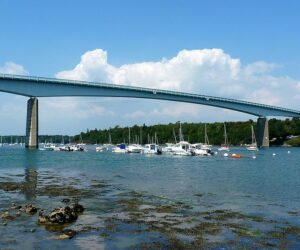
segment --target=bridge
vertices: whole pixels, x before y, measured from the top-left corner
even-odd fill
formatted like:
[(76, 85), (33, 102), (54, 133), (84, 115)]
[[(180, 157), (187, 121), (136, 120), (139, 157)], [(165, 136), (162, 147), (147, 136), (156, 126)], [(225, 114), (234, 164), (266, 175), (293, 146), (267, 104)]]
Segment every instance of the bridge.
[(27, 105), (26, 140), (26, 148), (38, 148), (38, 97), (64, 97), (69, 96), (76, 97), (119, 97), (140, 98), (164, 100), (181, 102), (198, 104), (228, 109), (237, 111), (257, 116), (258, 132), (257, 142), (259, 147), (269, 147), (268, 116), (300, 117), (300, 111), (239, 100), (211, 96), (186, 93), (156, 89), (144, 88), (121, 85), (102, 83), (68, 80), (49, 78), (0, 74), (0, 91), (29, 97)]

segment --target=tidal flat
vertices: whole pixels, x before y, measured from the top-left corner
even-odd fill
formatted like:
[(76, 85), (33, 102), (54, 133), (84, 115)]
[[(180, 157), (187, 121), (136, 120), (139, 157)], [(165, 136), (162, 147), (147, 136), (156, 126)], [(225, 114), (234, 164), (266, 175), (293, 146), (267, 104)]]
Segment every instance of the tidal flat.
[(256, 161), (249, 157), (242, 160), (224, 159), (220, 157), (208, 158), (177, 158), (161, 156), (145, 157), (141, 155), (128, 155), (98, 154), (92, 151), (83, 153), (45, 152), (35, 152), (18, 149), (1, 149), (0, 178), (0, 249), (51, 249), (55, 248), (74, 249), (232, 249), (295, 249), (300, 247), (299, 172), (296, 161), (300, 159), (300, 151), (292, 152), (287, 165), (283, 157), (285, 153), (283, 149), (276, 149), (277, 159), (271, 156), (271, 151), (258, 152)]

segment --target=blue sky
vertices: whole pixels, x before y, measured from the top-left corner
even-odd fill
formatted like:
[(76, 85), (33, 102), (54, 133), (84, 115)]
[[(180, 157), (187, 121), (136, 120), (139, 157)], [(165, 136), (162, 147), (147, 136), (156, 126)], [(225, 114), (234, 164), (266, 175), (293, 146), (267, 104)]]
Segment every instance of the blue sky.
[[(244, 87), (251, 93), (260, 90), (259, 94), (278, 101), (269, 104), (297, 108), (298, 92), (294, 102), (286, 102), (271, 91), (267, 93), (271, 86), (261, 86), (266, 79), (273, 81), (273, 85), (291, 86), (299, 89), (300, 70), (300, 37), (299, 33), (300, 21), (300, 1), (232, 1), (179, 1), (174, 0), (128, 1), (121, 0), (101, 1), (92, 0), (78, 1), (44, 0), (34, 1), (0, 0), (0, 71), (7, 68), (6, 63), (11, 62), (23, 67), (23, 73), (31, 75), (54, 77), (66, 75), (58, 72), (71, 71), (66, 74), (77, 80), (80, 76), (74, 67), (82, 62), (81, 57), (89, 51), (102, 50), (93, 57), (100, 59), (104, 56), (101, 51), (107, 52), (107, 64), (112, 65), (114, 70), (123, 66), (146, 62), (161, 62), (165, 57), (168, 61), (176, 57), (181, 50), (191, 51), (207, 49), (220, 49), (224, 55), (229, 55), (228, 66), (235, 59), (240, 60), (240, 73), (233, 80), (253, 88)], [(218, 120), (201, 114), (210, 112), (210, 108), (202, 107), (191, 114), (165, 116), (167, 110), (159, 116), (152, 110), (153, 102), (146, 101), (83, 99), (69, 100), (80, 106), (80, 102), (102, 107), (90, 116), (82, 114), (81, 118), (65, 118), (61, 114), (61, 123), (65, 126), (70, 123), (77, 123), (71, 128), (57, 128), (54, 122), (49, 121), (45, 115), (41, 115), (41, 133), (78, 132), (87, 128), (114, 126), (118, 124), (127, 125), (146, 122), (150, 123), (175, 121), (179, 119), (185, 119), (189, 121)], [(26, 123), (22, 121), (27, 111), (20, 105), (27, 100), (7, 94), (1, 94), (0, 107), (0, 118), (9, 120), (0, 126), (0, 134), (23, 133)], [(206, 91), (204, 83), (195, 88), (196, 77), (189, 89), (168, 84), (167, 88), (198, 93), (203, 92), (242, 99), (248, 98), (238, 91), (231, 95), (228, 91), (216, 91), (212, 88)], [(89, 66), (85, 72), (88, 76), (85, 80), (95, 80), (100, 81), (117, 79), (115, 83), (148, 86), (150, 82), (142, 82), (141, 78), (134, 78), (126, 75), (128, 81), (136, 80), (136, 82), (121, 82), (118, 73), (111, 78), (111, 74), (94, 76)], [(8, 102), (13, 102), (20, 106), (14, 111), (20, 113), (19, 119), (6, 115)], [(250, 117), (234, 113), (229, 115), (221, 110), (220, 117), (231, 119), (247, 119)], [(121, 119), (118, 115), (120, 103), (126, 103), (129, 113)], [(53, 98), (41, 103), (41, 112), (51, 112), (49, 104)], [(229, 85), (228, 80), (225, 75), (223, 79), (218, 79), (217, 90)], [(221, 65), (217, 64), (214, 73), (220, 74), (227, 70), (218, 71)], [(245, 77), (245, 68), (251, 68), (251, 76)], [(155, 105), (162, 109), (168, 104), (157, 102)], [(224, 58), (209, 54), (221, 63)], [(141, 115), (150, 112), (154, 113), (151, 118)], [(262, 102), (259, 98), (254, 95), (252, 100)], [(137, 69), (131, 67), (130, 73)], [(163, 74), (167, 81), (171, 80)], [(66, 106), (65, 101), (59, 100)], [(158, 81), (155, 86), (160, 86)], [(201, 57), (201, 53), (196, 54)], [(253, 80), (254, 75), (257, 79)]]

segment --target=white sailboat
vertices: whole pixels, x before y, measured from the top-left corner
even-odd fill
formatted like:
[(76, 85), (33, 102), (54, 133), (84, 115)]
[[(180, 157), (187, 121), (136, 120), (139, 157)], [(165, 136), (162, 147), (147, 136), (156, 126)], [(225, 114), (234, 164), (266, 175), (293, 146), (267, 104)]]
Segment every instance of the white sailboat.
[(77, 146), (85, 146), (87, 144), (83, 143), (83, 142), (81, 134), (79, 135), (80, 137), (80, 143), (77, 144)]
[(132, 143), (131, 145), (130, 129), (129, 127), (129, 132), (128, 136), (129, 142), (127, 149), (126, 147), (126, 152), (129, 153), (141, 153), (143, 149), (143, 147), (139, 144), (138, 143), (139, 140), (138, 139), (136, 135), (135, 142), (137, 143)]
[(202, 149), (211, 150), (212, 146), (212, 145), (209, 144), (209, 141), (207, 133), (207, 128), (205, 123), (205, 139), (204, 137), (205, 141), (204, 139), (205, 143), (201, 145), (203, 146), (201, 147)]
[(172, 148), (172, 154), (175, 155), (186, 156), (190, 156), (194, 155), (194, 154), (190, 147), (191, 144), (189, 142), (185, 141), (184, 140), (183, 132), (182, 131), (181, 124), (180, 122), (179, 133), (179, 142), (175, 144)]
[(251, 145), (247, 147), (247, 150), (252, 151), (258, 151), (258, 149), (255, 135), (253, 127), (253, 125), (251, 126), (252, 134), (252, 141)]
[(222, 151), (229, 151), (229, 149), (228, 136), (227, 138), (226, 126), (224, 122), (224, 144), (222, 144), (220, 148), (217, 150)]

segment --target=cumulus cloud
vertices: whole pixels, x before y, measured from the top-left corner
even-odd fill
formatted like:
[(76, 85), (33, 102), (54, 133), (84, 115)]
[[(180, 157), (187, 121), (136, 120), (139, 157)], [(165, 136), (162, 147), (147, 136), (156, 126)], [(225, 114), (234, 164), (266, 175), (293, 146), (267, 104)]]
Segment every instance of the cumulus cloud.
[[(287, 76), (274, 76), (274, 72), (280, 65), (263, 61), (258, 61), (244, 66), (239, 58), (234, 58), (220, 49), (181, 50), (171, 58), (165, 58), (155, 61), (147, 61), (116, 66), (109, 63), (108, 53), (100, 48), (84, 53), (76, 66), (72, 69), (60, 71), (56, 74), (57, 78), (110, 83), (187, 92), (198, 94), (205, 94), (245, 100), (290, 108), (299, 109), (300, 91), (300, 81)], [(56, 126), (58, 118), (62, 127), (68, 125), (77, 126), (77, 133), (85, 123), (85, 127), (113, 126), (117, 124), (147, 122), (151, 123), (176, 121), (181, 119), (201, 121), (230, 120), (247, 119), (248, 115), (222, 109), (191, 104), (169, 102), (126, 99), (94, 98), (40, 98), (41, 124), (45, 126)], [(15, 74), (29, 74), (22, 66), (8, 61), (4, 66), (0, 66), (0, 72)]]
[[(43, 99), (40, 105), (43, 109), (48, 111), (47, 114), (47, 119), (51, 119), (55, 118), (56, 119), (58, 115), (58, 110), (62, 117), (63, 118), (69, 117), (72, 118), (83, 119), (108, 116), (113, 116), (114, 112), (102, 105), (99, 105), (99, 102), (92, 100), (88, 101), (85, 97), (84, 99), (80, 98), (65, 97), (63, 98), (47, 98)], [(56, 111), (49, 114), (49, 110)]]
[(108, 63), (107, 56), (107, 52), (101, 49), (86, 52), (81, 58), (80, 63), (71, 70), (58, 72), (55, 77), (60, 78), (104, 82), (162, 89), (189, 91), (206, 91), (221, 83), (237, 80), (240, 70), (240, 60), (232, 58), (221, 49), (185, 50), (180, 51), (177, 55), (169, 60), (165, 58), (156, 62), (146, 62), (131, 64), (126, 64), (119, 67), (116, 67)]
[(101, 49), (86, 52), (81, 58), (79, 64), (74, 69), (58, 72), (55, 77), (60, 78), (112, 83), (117, 84), (137, 86), (161, 89), (180, 91), (219, 96), (241, 99), (250, 101), (284, 106), (289, 105), (295, 106), (295, 103), (283, 101), (289, 93), (294, 93), (295, 97), (289, 100), (293, 100), (300, 91), (298, 86), (299, 81), (286, 77), (275, 77), (271, 74), (279, 65), (262, 61), (256, 62), (243, 66), (240, 59), (234, 58), (220, 49), (183, 50), (173, 57), (169, 59), (164, 58), (158, 61), (150, 61), (131, 64), (125, 64), (118, 67), (109, 64), (108, 59), (107, 52)]
[[(276, 68), (281, 67), (277, 64), (260, 61), (243, 66), (239, 58), (234, 58), (220, 49), (183, 50), (170, 59), (164, 58), (158, 61), (149, 61), (131, 64), (125, 64), (118, 67), (111, 65), (108, 61), (107, 52), (101, 49), (86, 52), (81, 58), (80, 62), (74, 68), (70, 70), (58, 72), (56, 77), (60, 78), (112, 83), (116, 84), (136, 86), (179, 91), (218, 96), (240, 99), (255, 102), (298, 109), (298, 102), (300, 98), (300, 82), (289, 77), (283, 77), (273, 76), (272, 73)], [(237, 117), (246, 118), (239, 113), (225, 112), (221, 109), (202, 107), (198, 105), (186, 104), (181, 103), (173, 104), (160, 103), (160, 104), (144, 110), (139, 107), (124, 113), (123, 118), (135, 121), (142, 120), (147, 121), (152, 120), (165, 119), (165, 120), (185, 118), (213, 120), (220, 119), (225, 119), (231, 117), (236, 120)], [(209, 115), (205, 114), (205, 109), (209, 110)]]
[(19, 65), (13, 62), (7, 62), (3, 65), (5, 66), (0, 66), (0, 73), (7, 74), (26, 75), (28, 75), (28, 73), (24, 68), (22, 65)]

